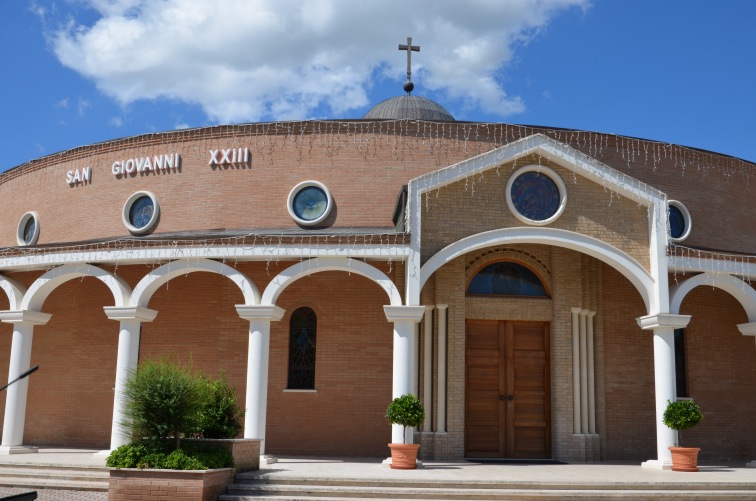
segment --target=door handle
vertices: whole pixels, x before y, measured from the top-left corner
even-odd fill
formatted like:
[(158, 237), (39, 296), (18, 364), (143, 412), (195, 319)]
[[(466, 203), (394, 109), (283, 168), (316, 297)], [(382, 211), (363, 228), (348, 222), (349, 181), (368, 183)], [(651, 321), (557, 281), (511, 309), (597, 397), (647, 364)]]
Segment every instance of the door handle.
[(510, 395), (506, 398), (510, 401), (516, 400), (514, 399), (516, 398), (512, 395)]
[(500, 401), (504, 401), (505, 399), (511, 401), (515, 400), (515, 397), (512, 395), (510, 395), (506, 397), (504, 395), (500, 395), (499, 399)]

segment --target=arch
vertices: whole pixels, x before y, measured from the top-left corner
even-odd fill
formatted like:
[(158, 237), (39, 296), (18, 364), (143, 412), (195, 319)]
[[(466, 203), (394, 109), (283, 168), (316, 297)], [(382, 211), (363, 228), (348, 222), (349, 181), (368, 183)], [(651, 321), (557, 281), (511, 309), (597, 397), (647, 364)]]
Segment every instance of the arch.
[(13, 279), (0, 275), (0, 287), (5, 293), (9, 301), (9, 310), (19, 310), (26, 290), (25, 287)]
[(372, 280), (382, 287), (389, 297), (391, 306), (402, 306), (402, 300), (398, 290), (394, 284), (383, 272), (364, 262), (347, 258), (315, 258), (310, 260), (303, 261), (284, 270), (271, 281), (263, 293), (261, 304), (268, 305), (274, 305), (282, 292), (287, 287), (300, 278), (314, 273), (328, 271), (343, 271), (360, 275)]
[(42, 306), (51, 292), (64, 283), (75, 278), (91, 276), (100, 280), (108, 287), (113, 295), (115, 307), (122, 307), (127, 305), (131, 295), (131, 290), (124, 280), (101, 268), (83, 263), (77, 264), (65, 265), (52, 269), (34, 281), (24, 296), (20, 309), (24, 310), (41, 311)]
[(702, 273), (686, 280), (671, 289), (670, 310), (670, 314), (679, 314), (680, 308), (683, 300), (692, 289), (701, 285), (706, 285), (722, 289), (731, 295), (743, 306), (750, 322), (756, 322), (756, 291), (751, 286), (740, 279), (728, 274), (718, 274)]
[(259, 305), (260, 297), (259, 291), (252, 281), (239, 271), (223, 263), (207, 259), (193, 259), (191, 260), (181, 260), (173, 261), (150, 271), (135, 287), (130, 302), (130, 306), (146, 307), (154, 293), (164, 284), (177, 276), (195, 272), (207, 272), (219, 274), (227, 277), (237, 284), (243, 295), (245, 305)]
[(632, 283), (643, 299), (647, 310), (649, 310), (654, 294), (654, 280), (650, 274), (641, 264), (619, 249), (594, 238), (565, 230), (540, 227), (515, 227), (488, 231), (466, 237), (445, 247), (427, 260), (420, 270), (420, 290), (426, 282), (441, 266), (462, 255), (492, 246), (506, 244), (533, 243), (562, 247), (584, 253), (604, 262), (616, 269)]

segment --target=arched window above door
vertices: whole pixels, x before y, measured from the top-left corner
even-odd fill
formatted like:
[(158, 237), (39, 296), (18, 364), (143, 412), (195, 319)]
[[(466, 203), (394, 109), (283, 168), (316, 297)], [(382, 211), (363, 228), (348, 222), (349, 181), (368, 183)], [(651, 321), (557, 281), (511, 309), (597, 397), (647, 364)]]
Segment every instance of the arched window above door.
[(498, 261), (483, 267), (472, 279), (467, 288), (467, 295), (519, 296), (534, 297), (549, 297), (548, 291), (540, 278), (529, 268), (521, 264), (510, 261)]

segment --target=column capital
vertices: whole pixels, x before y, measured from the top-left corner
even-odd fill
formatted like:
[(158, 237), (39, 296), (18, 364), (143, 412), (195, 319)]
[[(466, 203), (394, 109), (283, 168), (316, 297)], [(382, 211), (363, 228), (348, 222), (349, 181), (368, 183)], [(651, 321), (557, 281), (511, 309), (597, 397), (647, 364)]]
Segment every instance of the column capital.
[(388, 306), (384, 306), (384, 311), (389, 322), (393, 322), (408, 321), (418, 323), (422, 318), (426, 310), (426, 306)]
[(430, 313), (434, 310), (435, 306), (433, 305), (429, 305), (425, 306), (425, 311), (426, 313)]
[(128, 307), (103, 307), (106, 315), (109, 319), (118, 321), (127, 320), (136, 320), (142, 322), (150, 322), (154, 320), (158, 313), (157, 311), (143, 307), (133, 306)]
[(571, 313), (575, 315), (580, 314), (583, 310), (582, 308), (578, 307), (572, 307), (571, 309)]
[(285, 313), (285, 310), (275, 305), (236, 305), (237, 312), (242, 319), (249, 320), (259, 320), (280, 321), (283, 317)]
[(30, 310), (6, 310), (4, 311), (0, 311), (0, 321), (13, 324), (40, 325), (45, 325), (50, 319), (52, 315), (51, 314)]
[(672, 329), (678, 329), (685, 328), (688, 324), (691, 318), (691, 315), (677, 315), (665, 313), (660, 313), (656, 314), (639, 317), (636, 320), (641, 329), (646, 330), (653, 330), (665, 328)]
[(438, 304), (434, 306), (439, 310), (444, 310), (448, 308), (448, 305), (446, 304)]
[(756, 336), (756, 322), (749, 322), (751, 323), (738, 324), (737, 326), (741, 334), (748, 336)]

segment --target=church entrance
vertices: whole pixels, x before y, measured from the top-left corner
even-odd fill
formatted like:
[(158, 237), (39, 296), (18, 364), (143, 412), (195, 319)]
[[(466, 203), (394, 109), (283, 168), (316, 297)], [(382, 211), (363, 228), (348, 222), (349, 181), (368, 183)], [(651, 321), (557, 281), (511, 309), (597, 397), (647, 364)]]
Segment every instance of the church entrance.
[(549, 328), (549, 322), (466, 320), (465, 458), (505, 458), (544, 459), (551, 458)]

